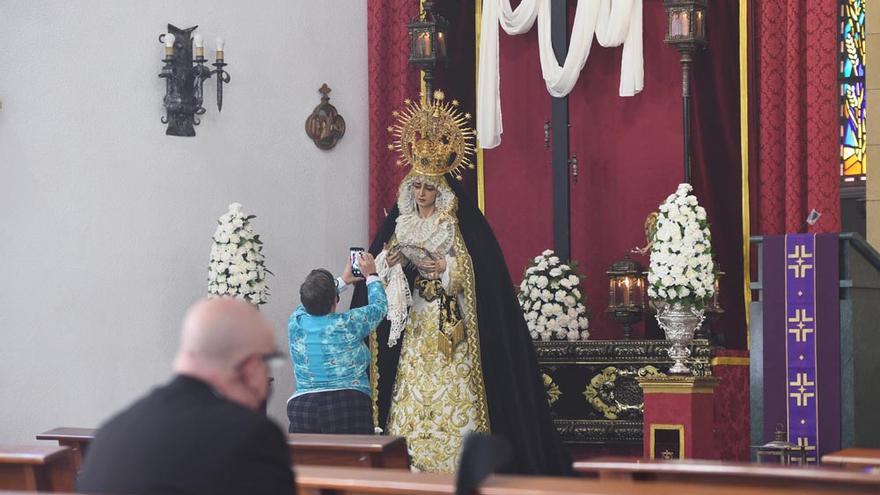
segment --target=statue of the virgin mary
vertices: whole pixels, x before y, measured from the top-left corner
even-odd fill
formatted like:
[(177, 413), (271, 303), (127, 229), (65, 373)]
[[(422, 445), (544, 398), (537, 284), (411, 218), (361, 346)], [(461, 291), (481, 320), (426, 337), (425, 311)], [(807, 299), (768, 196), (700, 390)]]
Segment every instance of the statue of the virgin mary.
[[(460, 168), (467, 167), (474, 137), (455, 101), (448, 103), (438, 91), (433, 102), (420, 105), (409, 101), (391, 130), (397, 138), (393, 146), (401, 154), (400, 164), (413, 167), (400, 184), (397, 205), (391, 210), (370, 247), (389, 300), (388, 318), (370, 338), (373, 361), (370, 371), (376, 424), (387, 434), (405, 436), (413, 467), (423, 471), (450, 472), (456, 470), (464, 436), (471, 432), (489, 433), (505, 438), (513, 448), (513, 460), (504, 471), (528, 474), (564, 474), (570, 472), (570, 460), (553, 427), (546, 395), (538, 370), (534, 349), (500, 248), (485, 218), (455, 179)], [(365, 291), (360, 286), (355, 293), (352, 307), (366, 302)]]

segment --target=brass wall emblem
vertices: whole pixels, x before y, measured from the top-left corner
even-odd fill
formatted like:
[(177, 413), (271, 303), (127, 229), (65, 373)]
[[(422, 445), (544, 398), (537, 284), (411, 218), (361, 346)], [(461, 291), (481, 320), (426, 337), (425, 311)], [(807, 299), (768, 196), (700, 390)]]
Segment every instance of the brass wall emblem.
[(329, 103), (329, 94), (332, 90), (325, 84), (318, 90), (322, 95), (320, 104), (316, 106), (312, 113), (307, 119), (305, 125), (305, 129), (307, 134), (314, 142), (318, 148), (325, 150), (332, 149), (345, 134), (346, 126), (344, 118), (340, 115), (335, 107)]

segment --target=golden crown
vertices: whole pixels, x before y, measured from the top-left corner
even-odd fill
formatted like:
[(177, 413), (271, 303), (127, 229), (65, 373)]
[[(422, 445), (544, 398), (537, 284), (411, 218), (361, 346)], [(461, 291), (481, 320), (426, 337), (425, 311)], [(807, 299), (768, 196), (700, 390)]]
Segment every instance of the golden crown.
[(387, 146), (389, 150), (396, 150), (401, 157), (396, 161), (398, 166), (411, 165), (416, 173), (428, 176), (442, 176), (450, 172), (461, 180), (460, 171), (465, 168), (475, 168), (470, 158), (474, 152), (474, 130), (466, 124), (471, 118), (470, 113), (461, 113), (458, 109), (459, 103), (456, 99), (446, 103), (444, 93), (438, 89), (433, 95), (433, 101), (428, 103), (416, 103), (408, 99), (404, 100), (404, 108), (399, 111), (395, 110), (392, 114), (397, 120), (395, 124), (388, 127), (388, 131), (397, 139)]

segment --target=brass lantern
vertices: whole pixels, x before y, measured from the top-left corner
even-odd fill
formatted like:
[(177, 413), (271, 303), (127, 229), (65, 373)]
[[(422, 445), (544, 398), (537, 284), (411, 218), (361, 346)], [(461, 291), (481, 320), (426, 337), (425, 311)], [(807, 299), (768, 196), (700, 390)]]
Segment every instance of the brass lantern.
[(756, 451), (756, 459), (758, 463), (768, 463), (788, 465), (792, 464), (805, 465), (807, 460), (806, 451), (805, 447), (792, 444), (787, 441), (787, 436), (783, 424), (778, 424), (774, 433), (774, 440), (761, 446), (753, 447)]
[(407, 24), (410, 41), (410, 48), (409, 63), (424, 72), (425, 87), (427, 101), (433, 101), (432, 88), (433, 70), (440, 63), (445, 65), (448, 61), (447, 51), (448, 21), (434, 12), (433, 1), (426, 0), (419, 17), (413, 19)]
[(610, 270), (606, 272), (609, 278), (609, 304), (606, 310), (616, 322), (624, 326), (623, 338), (627, 340), (631, 338), (631, 326), (639, 322), (643, 315), (645, 307), (645, 280), (642, 266), (627, 255), (623, 259), (612, 264)]

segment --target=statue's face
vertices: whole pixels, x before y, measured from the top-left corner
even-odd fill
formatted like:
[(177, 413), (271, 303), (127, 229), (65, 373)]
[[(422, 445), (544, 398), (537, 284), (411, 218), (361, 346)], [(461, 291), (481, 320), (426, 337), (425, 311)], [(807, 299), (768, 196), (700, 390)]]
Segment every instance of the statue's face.
[(417, 180), (412, 183), (412, 191), (419, 208), (429, 208), (435, 205), (436, 200), (438, 193), (436, 186), (427, 182)]

